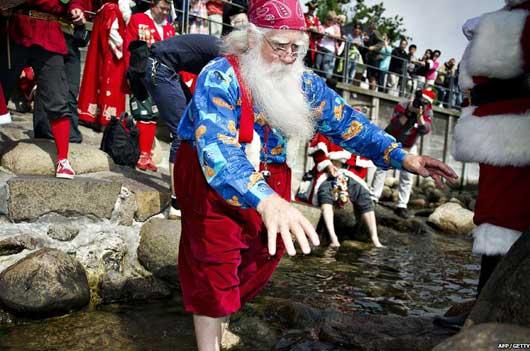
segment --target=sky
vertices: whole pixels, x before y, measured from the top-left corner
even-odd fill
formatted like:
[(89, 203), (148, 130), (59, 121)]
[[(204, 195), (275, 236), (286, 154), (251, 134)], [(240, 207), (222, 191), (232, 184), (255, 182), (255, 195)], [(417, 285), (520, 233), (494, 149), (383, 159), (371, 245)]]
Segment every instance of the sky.
[(404, 26), (407, 30), (407, 35), (413, 38), (412, 42), (418, 46), (418, 55), (422, 55), (427, 48), (442, 50), (441, 60), (444, 62), (453, 57), (459, 61), (467, 44), (467, 40), (462, 33), (461, 29), (466, 20), (487, 12), (498, 10), (504, 6), (504, 0), (364, 0), (367, 5), (383, 2), (386, 9), (385, 14), (388, 18), (398, 14), (404, 18)]

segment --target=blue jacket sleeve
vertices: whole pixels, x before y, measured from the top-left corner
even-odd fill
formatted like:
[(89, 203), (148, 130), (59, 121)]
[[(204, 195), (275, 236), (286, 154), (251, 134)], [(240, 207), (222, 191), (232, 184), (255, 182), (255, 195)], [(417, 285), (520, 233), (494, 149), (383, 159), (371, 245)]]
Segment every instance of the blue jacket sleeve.
[(205, 69), (199, 76), (195, 93), (190, 105), (187, 118), (191, 118), (194, 132), (194, 138), (200, 164), (207, 182), (231, 205), (246, 208), (250, 207), (255, 208), (263, 198), (274, 193), (262, 176), (249, 162), (242, 146), (238, 141), (238, 131), (240, 111), (239, 87), (232, 68), (224, 70), (213, 68)]
[(315, 115), (318, 131), (330, 138), (332, 142), (341, 146), (349, 151), (371, 159), (379, 167), (386, 169), (390, 167), (401, 169), (406, 153), (394, 138), (372, 123), (361, 113), (346, 104), (343, 98), (325, 84), (324, 80), (313, 73), (304, 73), (303, 88)]

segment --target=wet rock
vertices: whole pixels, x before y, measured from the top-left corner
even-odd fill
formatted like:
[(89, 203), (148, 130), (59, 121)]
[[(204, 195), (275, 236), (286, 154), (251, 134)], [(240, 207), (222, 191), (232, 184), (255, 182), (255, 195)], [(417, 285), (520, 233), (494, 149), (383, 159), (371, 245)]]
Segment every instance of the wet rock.
[(362, 251), (372, 248), (372, 245), (368, 243), (351, 240), (345, 240), (341, 242), (341, 249), (345, 249), (364, 250)]
[(386, 185), (383, 189), (381, 196), (379, 200), (386, 201), (391, 200), (392, 198), (393, 192), (391, 188), (387, 186)]
[(169, 189), (163, 189), (163, 190), (156, 186), (150, 186), (134, 180), (125, 180), (124, 186), (134, 194), (137, 208), (134, 215), (135, 219), (142, 222), (161, 212), (168, 206), (170, 199), (170, 193)]
[(456, 304), (450, 307), (444, 316), (449, 317), (451, 317), (464, 314), (465, 313), (469, 314), (471, 311), (476, 301), (474, 298), (473, 300), (471, 300)]
[[(520, 238), (512, 247), (507, 254), (501, 261), (484, 287), (466, 323), (467, 325), (472, 324), (478, 324), (490, 322), (516, 324), (530, 328), (530, 278), (530, 254), (530, 229), (522, 234)], [(514, 339), (504, 339), (507, 340), (516, 340)]]
[(476, 204), (476, 200), (474, 199), (472, 199), (469, 203), (468, 208), (469, 210), (474, 211), (475, 209)]
[(103, 277), (99, 285), (99, 295), (103, 304), (122, 302), (144, 301), (148, 300), (165, 298), (171, 296), (171, 291), (165, 283), (151, 275), (143, 276), (125, 276), (111, 272)]
[(8, 268), (0, 274), (0, 300), (4, 306), (17, 313), (42, 315), (66, 313), (84, 306), (88, 303), (90, 296), (87, 277), (83, 267), (78, 261), (59, 250), (45, 248), (31, 254)]
[(430, 190), (435, 188), (435, 181), (431, 178), (422, 178), (421, 184), (420, 185), (420, 189), (424, 192), (422, 193), (427, 194)]
[[(53, 141), (47, 140), (34, 139), (19, 142), (14, 148), (2, 156), (0, 163), (2, 166), (18, 175), (46, 175), (53, 176), (55, 172), (56, 149)], [(113, 162), (107, 154), (96, 147), (84, 144), (70, 144), (69, 151), (69, 159), (73, 168), (78, 175), (88, 173), (108, 170), (113, 166)]]
[(387, 187), (392, 188), (398, 185), (399, 183), (399, 179), (397, 178), (391, 177), (387, 177), (384, 182), (384, 185)]
[(114, 211), (112, 215), (112, 219), (113, 223), (120, 225), (129, 226), (133, 225), (135, 212), (138, 210), (138, 206), (136, 202), (136, 198), (135, 194), (131, 192), (126, 188), (122, 186), (121, 192), (116, 203)]
[(458, 334), (446, 340), (435, 347), (432, 351), (465, 351), (472, 350), (495, 351), (500, 350), (499, 345), (509, 343), (528, 342), (530, 339), (530, 328), (521, 327), (516, 325), (492, 323), (487, 323), (474, 326), (463, 330)]
[(448, 233), (465, 235), (475, 228), (473, 221), (473, 212), (470, 211), (455, 203), (445, 203), (437, 208), (432, 215), (429, 216), (428, 221), (443, 231)]
[(9, 195), (8, 191), (7, 180), (11, 177), (3, 175), (0, 171), (0, 215), (6, 215), (8, 212), (8, 203)]
[(43, 215), (53, 212), (66, 216), (92, 216), (98, 218), (110, 218), (122, 184), (91, 178), (77, 177), (73, 180), (64, 180), (47, 177), (23, 176), (11, 178), (8, 183), (10, 195), (9, 208), (9, 218), (14, 221), (35, 220)]
[(438, 203), (444, 196), (445, 198), (445, 194), (442, 190), (435, 188), (431, 188), (426, 191), (427, 200), (432, 203)]
[(408, 206), (408, 207), (413, 208), (423, 208), (427, 206), (427, 202), (425, 198), (417, 198), (409, 201)]
[(139, 262), (149, 271), (159, 278), (165, 279), (174, 284), (178, 282), (177, 264), (179, 243), (181, 232), (181, 225), (180, 221), (175, 221), (158, 218), (153, 218), (142, 225), (140, 233), (140, 242), (137, 252)]
[(27, 235), (18, 235), (13, 237), (9, 237), (0, 241), (0, 256), (4, 256), (16, 254), (21, 252), (26, 249), (31, 250), (35, 249), (38, 244), (38, 241), (32, 237)]
[(74, 239), (79, 233), (79, 228), (73, 225), (53, 223), (49, 226), (47, 234), (50, 237), (56, 240), (63, 241), (70, 241)]
[(413, 217), (406, 219), (401, 218), (387, 211), (376, 211), (377, 224), (388, 227), (401, 232), (415, 234), (423, 234), (427, 233), (431, 231), (425, 223), (419, 219)]

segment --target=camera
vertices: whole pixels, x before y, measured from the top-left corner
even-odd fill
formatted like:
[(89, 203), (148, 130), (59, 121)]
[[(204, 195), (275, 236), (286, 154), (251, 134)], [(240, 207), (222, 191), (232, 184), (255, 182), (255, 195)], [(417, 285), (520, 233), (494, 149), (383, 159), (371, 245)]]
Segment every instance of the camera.
[(416, 108), (424, 107), (426, 104), (426, 102), (423, 97), (422, 92), (421, 90), (417, 90), (415, 93), (415, 94), (414, 98), (412, 102), (412, 106)]

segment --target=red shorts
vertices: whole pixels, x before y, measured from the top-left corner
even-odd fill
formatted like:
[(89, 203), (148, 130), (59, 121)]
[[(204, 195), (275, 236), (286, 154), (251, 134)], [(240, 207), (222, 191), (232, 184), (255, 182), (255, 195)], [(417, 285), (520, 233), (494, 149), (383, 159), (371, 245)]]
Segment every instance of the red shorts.
[[(182, 213), (182, 233), (180, 244), (178, 261), (180, 280), (185, 310), (190, 313), (212, 317), (222, 317), (236, 312), (245, 303), (258, 294), (268, 281), (279, 262), (285, 250), (279, 235), (277, 243), (277, 254), (271, 257), (268, 253), (267, 234), (260, 216), (254, 209), (242, 209), (230, 205), (210, 187), (206, 181), (199, 164), (196, 150), (187, 142), (183, 142), (179, 148), (175, 163), (175, 188)], [(292, 172), (286, 164), (267, 166), (272, 175), (268, 179), (269, 185), (280, 195), (289, 201), (291, 194), (290, 185)]]

